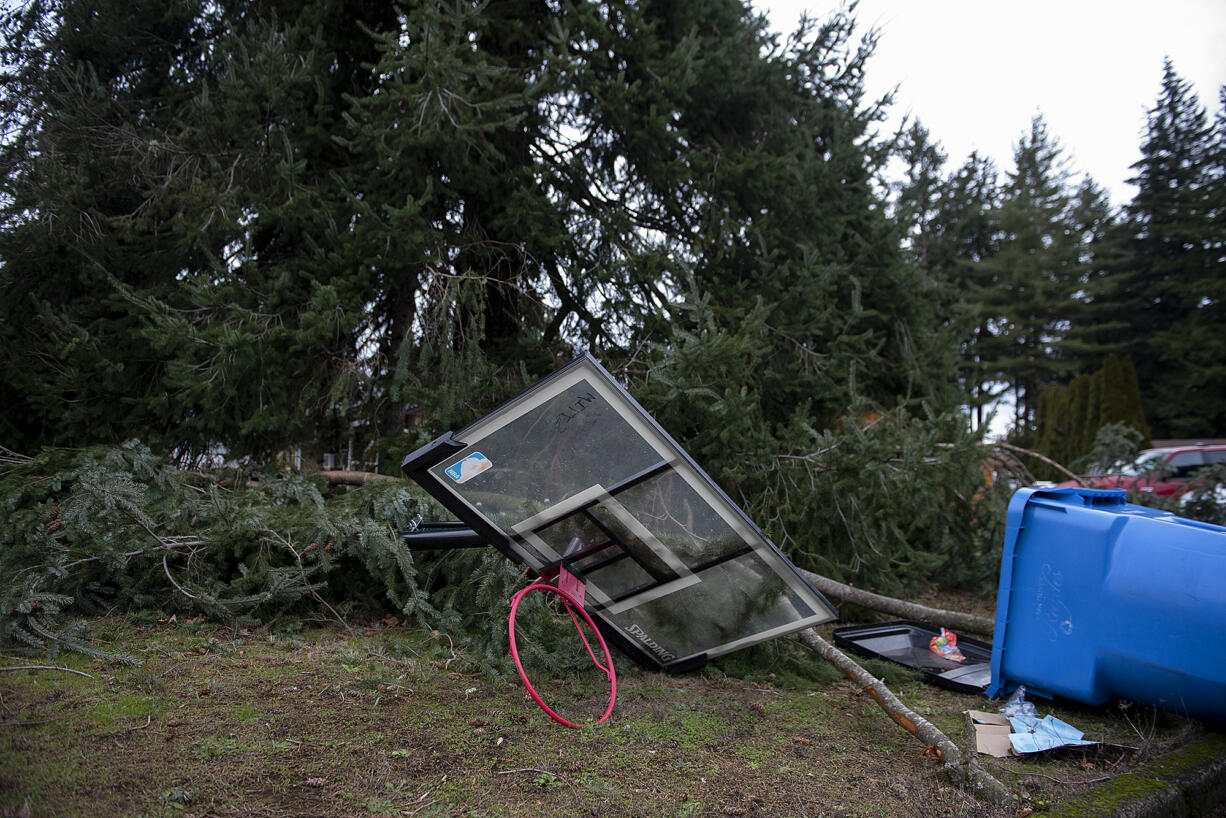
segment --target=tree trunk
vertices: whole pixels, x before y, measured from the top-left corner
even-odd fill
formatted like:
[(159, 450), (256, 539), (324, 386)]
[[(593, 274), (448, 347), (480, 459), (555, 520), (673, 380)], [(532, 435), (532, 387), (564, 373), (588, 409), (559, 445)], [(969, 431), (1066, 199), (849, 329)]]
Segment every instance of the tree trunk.
[(327, 470), (318, 473), (329, 483), (338, 484), (359, 485), (376, 482), (400, 481), (402, 478), (371, 472), (340, 470)]
[(979, 634), (990, 635), (994, 632), (994, 621), (988, 618), (970, 614), (933, 608), (859, 589), (802, 569), (797, 570), (824, 594), (854, 604), (871, 609), (961, 632), (965, 631)]
[(860, 685), (895, 722), (926, 744), (943, 763), (946, 774), (959, 785), (965, 786), (981, 800), (1000, 805), (1010, 802), (1010, 794), (1004, 785), (981, 766), (973, 752), (966, 754), (938, 728), (907, 707), (879, 680), (875, 679), (855, 662), (821, 637), (812, 628), (799, 632), (800, 639), (820, 656), (832, 664), (848, 678)]

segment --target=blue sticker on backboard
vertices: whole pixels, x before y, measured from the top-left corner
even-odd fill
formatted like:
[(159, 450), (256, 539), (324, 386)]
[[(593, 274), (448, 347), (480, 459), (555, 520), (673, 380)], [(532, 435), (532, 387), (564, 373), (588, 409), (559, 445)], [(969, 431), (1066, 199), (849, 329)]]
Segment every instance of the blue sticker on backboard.
[(474, 452), (445, 470), (446, 474), (458, 484), (464, 483), (478, 474), (492, 467), (491, 461), (479, 452)]

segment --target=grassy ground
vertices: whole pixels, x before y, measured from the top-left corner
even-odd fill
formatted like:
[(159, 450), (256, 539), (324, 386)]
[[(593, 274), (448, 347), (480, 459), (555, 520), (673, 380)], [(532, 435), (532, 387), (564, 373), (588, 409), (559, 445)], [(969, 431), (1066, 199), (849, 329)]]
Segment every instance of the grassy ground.
[[(993, 811), (950, 785), (923, 746), (888, 720), (871, 700), (830, 669), (799, 677), (765, 668), (743, 673), (730, 664), (675, 678), (640, 672), (620, 655), (618, 708), (606, 724), (572, 731), (551, 723), (512, 681), (470, 672), (447, 640), (381, 622), (357, 630), (317, 629), (286, 637), (195, 622), (147, 624), (111, 618), (94, 623), (101, 643), (136, 655), (142, 663), (132, 668), (69, 654), (52, 661), (0, 656), (0, 666), (57, 665), (89, 676), (50, 669), (0, 672), (0, 816), (138, 815), (142, 816), (743, 815), (850, 816), (1024, 815), (1045, 810), (1190, 740), (1200, 726), (1153, 710), (1039, 705), (1100, 740), (1137, 746), (985, 762), (1016, 794), (1016, 805)], [(996, 708), (981, 697), (955, 694), (929, 686), (909, 671), (883, 663), (868, 664), (905, 702), (963, 744), (962, 710)], [(599, 698), (599, 685), (582, 678), (542, 681), (544, 694), (573, 709)]]

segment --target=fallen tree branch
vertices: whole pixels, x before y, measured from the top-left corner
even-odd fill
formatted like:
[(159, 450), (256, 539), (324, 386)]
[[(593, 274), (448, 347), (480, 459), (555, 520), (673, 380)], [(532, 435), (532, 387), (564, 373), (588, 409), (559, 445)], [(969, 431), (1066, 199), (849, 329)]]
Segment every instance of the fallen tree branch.
[(193, 599), (197, 599), (198, 597), (185, 589), (174, 579), (170, 572), (168, 565), (168, 553), (164, 553), (162, 562), (165, 574), (174, 587), (187, 597)]
[[(202, 539), (169, 537), (165, 538), (158, 538), (162, 544), (158, 546), (134, 550), (121, 553), (122, 558), (148, 554), (159, 551), (169, 551), (184, 548), (196, 549), (208, 545), (207, 541)], [(81, 564), (102, 560), (103, 555), (95, 555), (70, 562), (61, 567), (65, 569), (71, 568)]]
[(1017, 446), (1003, 441), (984, 442), (981, 445), (999, 448), (1036, 458), (1059, 471), (1070, 479), (1076, 481), (1081, 487), (1086, 488), (1090, 487), (1083, 479), (1059, 463), (1036, 451)]
[(335, 484), (358, 485), (379, 482), (396, 482), (402, 478), (371, 472), (340, 470), (329, 470), (317, 473), (329, 483)]
[(887, 687), (843, 653), (820, 637), (812, 628), (799, 632), (800, 640), (821, 657), (833, 665), (848, 678), (860, 685), (894, 721), (935, 751), (936, 756), (943, 762), (946, 774), (957, 783), (968, 787), (978, 798), (998, 805), (1007, 803), (1011, 800), (1007, 788), (980, 765), (976, 756), (965, 753), (939, 729), (903, 704)]
[(94, 680), (95, 677), (87, 673), (69, 668), (56, 666), (45, 666), (37, 665), (35, 666), (8, 666), (0, 667), (0, 672), (11, 671), (32, 670), (50, 670), (66, 672), (86, 677)]
[(23, 464), (28, 462), (33, 459), (31, 457), (14, 451), (0, 444), (0, 463), (8, 463)]
[[(326, 470), (328, 471), (310, 472), (307, 476), (318, 476), (330, 484), (343, 485), (362, 485), (374, 483), (399, 482), (401, 478), (374, 472), (343, 470)], [(250, 489), (258, 489), (266, 486), (268, 482), (252, 479), (246, 481), (245, 486)]]
[(809, 571), (798, 569), (802, 575), (824, 594), (857, 605), (908, 619), (917, 620), (959, 632), (965, 631), (980, 634), (992, 635), (994, 630), (994, 621), (988, 618), (966, 613), (934, 608), (878, 594), (841, 583)]
[(348, 632), (352, 632), (352, 628), (329, 603), (320, 596), (311, 583), (306, 573), (301, 554), (292, 544), (288, 538), (271, 529), (266, 529), (267, 534), (286, 548), (293, 554), (299, 568), (303, 586), (309, 589), (312, 597), (329, 611), (340, 625)]

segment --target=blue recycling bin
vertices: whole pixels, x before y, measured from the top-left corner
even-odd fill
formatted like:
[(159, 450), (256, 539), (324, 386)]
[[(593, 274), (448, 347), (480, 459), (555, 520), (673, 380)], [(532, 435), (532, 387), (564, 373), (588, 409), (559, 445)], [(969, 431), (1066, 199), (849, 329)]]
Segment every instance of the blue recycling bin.
[(1124, 490), (1024, 488), (1016, 492), (1009, 505), (994, 632), (990, 696), (1003, 695), (1019, 685), (1043, 696), (1055, 695), (1094, 705), (1125, 699), (1206, 720), (1226, 722), (1226, 528), (1127, 503)]

